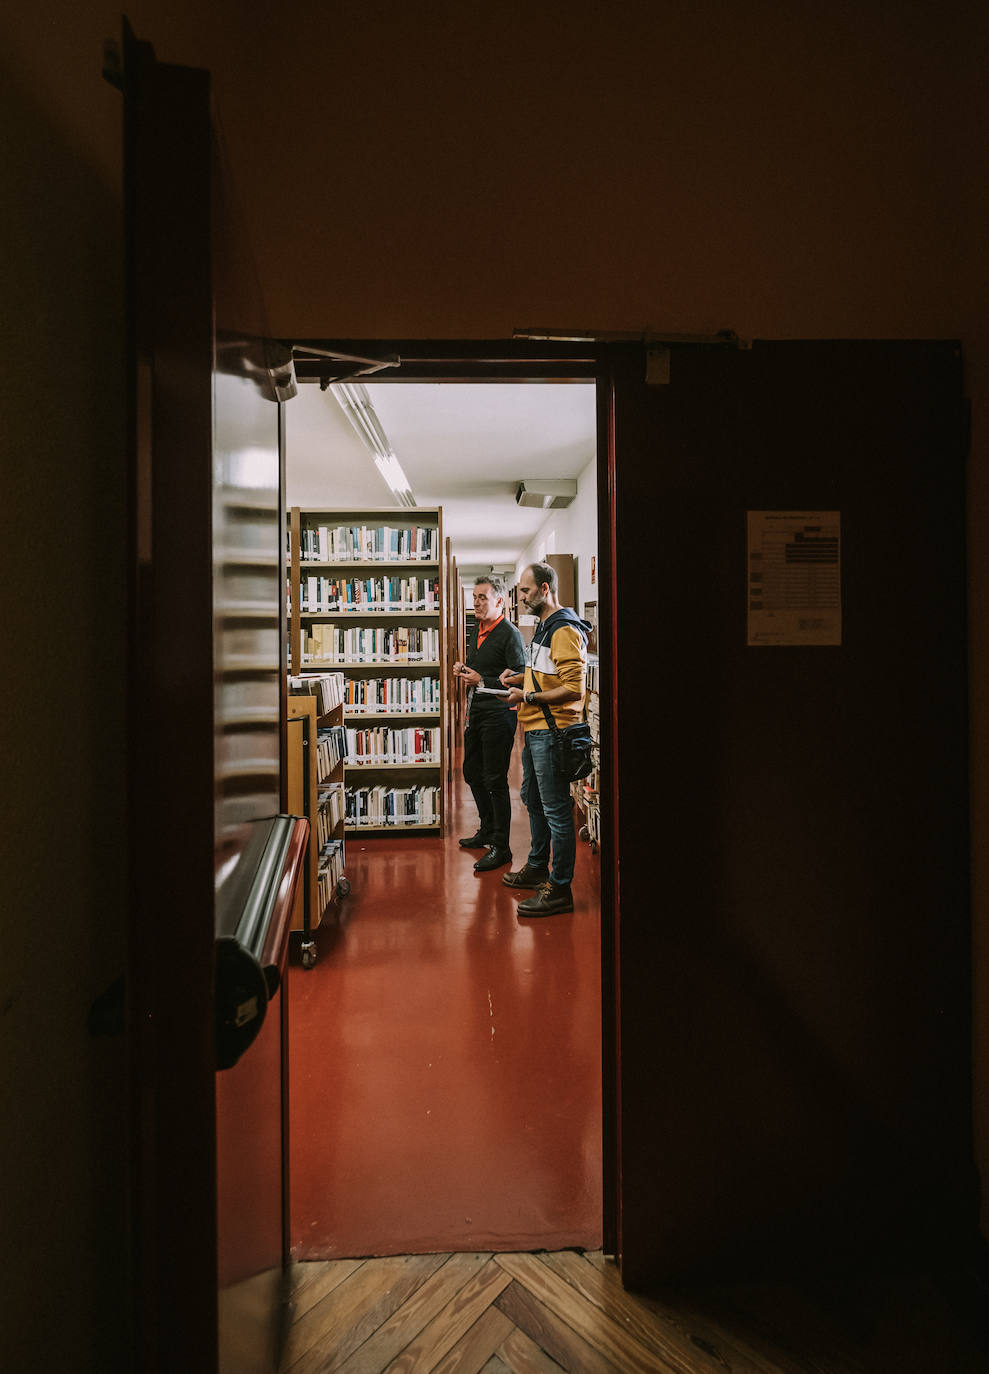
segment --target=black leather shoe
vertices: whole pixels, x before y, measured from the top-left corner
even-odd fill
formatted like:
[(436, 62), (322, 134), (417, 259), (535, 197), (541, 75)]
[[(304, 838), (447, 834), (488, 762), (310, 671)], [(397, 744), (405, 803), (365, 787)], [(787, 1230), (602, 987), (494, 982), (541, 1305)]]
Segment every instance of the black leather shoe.
[(478, 872), (489, 871), (511, 863), (512, 857), (511, 851), (506, 848), (499, 848), (492, 846), (485, 855), (474, 863), (474, 869)]
[(569, 884), (565, 886), (547, 882), (540, 886), (534, 895), (519, 903), (516, 914), (521, 917), (541, 917), (572, 912), (574, 908), (571, 888)]
[(466, 849), (479, 848), (488, 848), (491, 844), (491, 838), (487, 836), (479, 829), (474, 835), (460, 839), (458, 843), (462, 847)]
[(503, 875), (502, 883), (513, 888), (536, 888), (550, 880), (548, 868), (544, 868), (533, 866), (526, 862), (522, 869)]

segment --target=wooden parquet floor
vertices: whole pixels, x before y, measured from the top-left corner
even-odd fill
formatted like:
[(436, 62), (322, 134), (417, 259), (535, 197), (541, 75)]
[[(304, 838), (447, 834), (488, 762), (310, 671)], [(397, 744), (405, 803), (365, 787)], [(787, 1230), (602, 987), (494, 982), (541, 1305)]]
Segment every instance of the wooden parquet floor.
[(295, 1313), (281, 1367), (282, 1374), (497, 1374), (546, 1374), (563, 1369), (572, 1374), (986, 1374), (986, 1352), (929, 1279), (901, 1277), (803, 1290), (795, 1285), (663, 1294), (662, 1301), (625, 1292), (616, 1269), (602, 1254), (566, 1251), (553, 1253), (458, 1253), (299, 1263), (293, 1267)]

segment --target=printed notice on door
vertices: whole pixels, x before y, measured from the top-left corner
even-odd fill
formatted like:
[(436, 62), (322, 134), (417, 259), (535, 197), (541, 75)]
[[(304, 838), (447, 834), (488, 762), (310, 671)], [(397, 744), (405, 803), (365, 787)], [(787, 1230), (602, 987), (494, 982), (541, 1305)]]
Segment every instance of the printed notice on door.
[(748, 511), (747, 516), (747, 581), (748, 603), (747, 645), (840, 645), (842, 641), (840, 511)]

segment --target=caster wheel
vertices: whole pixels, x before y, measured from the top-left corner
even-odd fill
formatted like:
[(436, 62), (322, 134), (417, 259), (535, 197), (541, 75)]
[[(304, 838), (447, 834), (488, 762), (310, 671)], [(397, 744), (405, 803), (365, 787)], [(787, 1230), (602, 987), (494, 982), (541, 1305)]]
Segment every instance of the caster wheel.
[(312, 947), (307, 947), (302, 950), (302, 964), (303, 968), (308, 970), (313, 968), (316, 962), (316, 950)]
[(341, 877), (336, 884), (337, 895), (342, 898), (349, 896), (351, 891), (351, 885), (350, 880), (345, 877)]
[(587, 842), (590, 838), (590, 833), (588, 827), (585, 825), (580, 828), (579, 833), (580, 840)]

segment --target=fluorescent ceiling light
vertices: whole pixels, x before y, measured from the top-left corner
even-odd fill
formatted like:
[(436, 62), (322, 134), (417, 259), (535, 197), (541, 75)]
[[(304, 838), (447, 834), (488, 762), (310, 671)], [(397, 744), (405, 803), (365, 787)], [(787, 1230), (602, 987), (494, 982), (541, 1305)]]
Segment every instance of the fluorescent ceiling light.
[(329, 387), (364, 446), (372, 457), (378, 470), (401, 506), (416, 506), (409, 482), (388, 440), (364, 384), (336, 383)]

